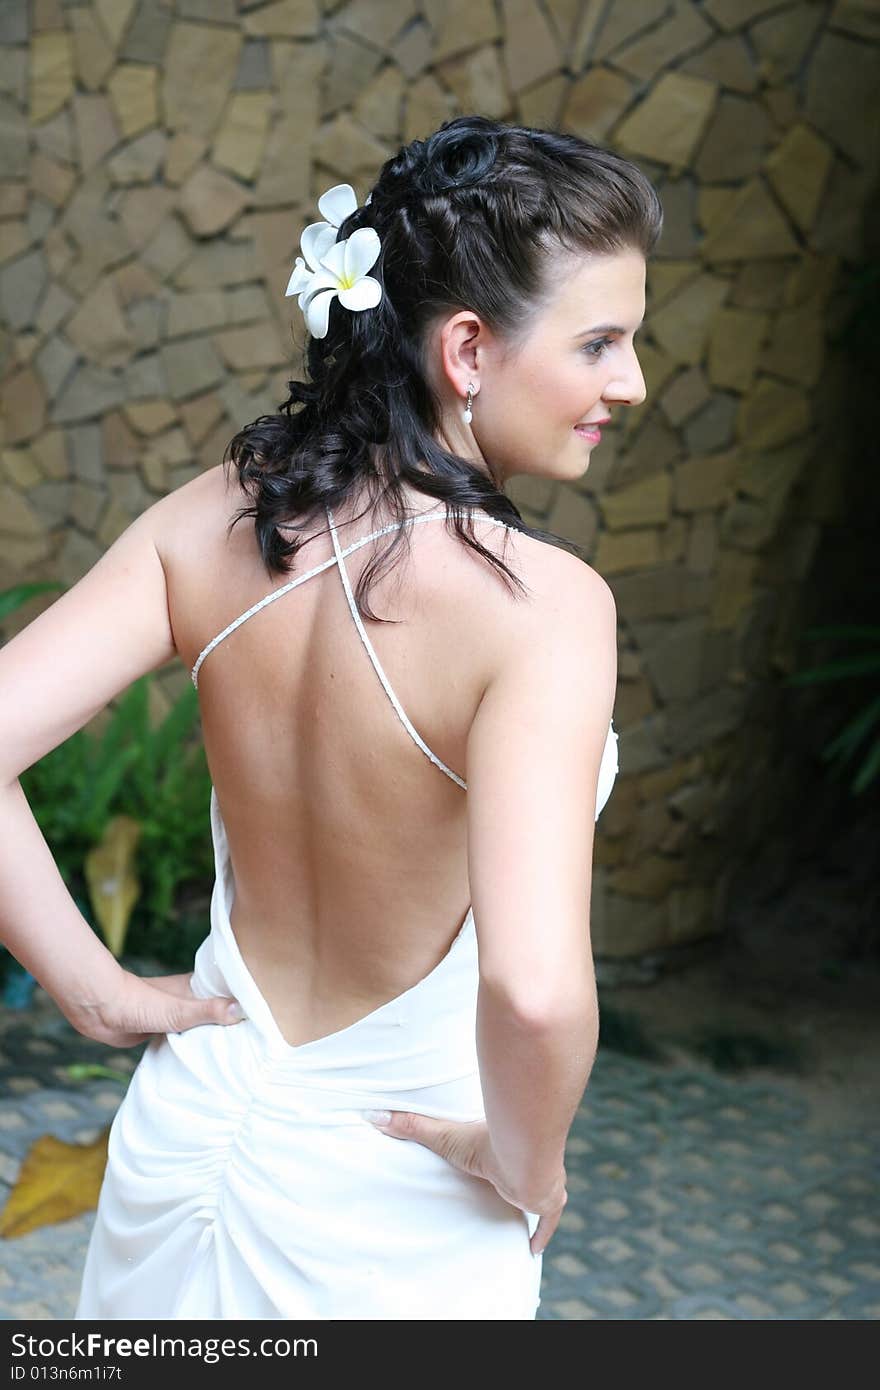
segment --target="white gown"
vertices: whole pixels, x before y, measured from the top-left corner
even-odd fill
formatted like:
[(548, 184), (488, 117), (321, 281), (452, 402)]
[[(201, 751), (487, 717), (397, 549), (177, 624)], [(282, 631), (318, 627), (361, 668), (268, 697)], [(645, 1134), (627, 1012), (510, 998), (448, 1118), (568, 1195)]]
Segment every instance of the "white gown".
[[(246, 1021), (233, 1026), (207, 1024), (149, 1040), (110, 1128), (108, 1158), (74, 1315), (75, 1319), (535, 1319), (544, 1257), (528, 1247), (539, 1218), (509, 1205), (486, 1181), (466, 1175), (419, 1142), (397, 1140), (374, 1127), (362, 1114), (367, 1108), (399, 1109), (464, 1121), (485, 1118), (475, 1040), (479, 957), (472, 908), (440, 963), (411, 988), (342, 1030), (296, 1047), (285, 1041), (237, 946), (229, 918), (235, 887), (225, 827), (213, 788), (210, 809), (216, 875), (210, 910), (210, 932), (196, 952), (192, 990), (199, 997), (232, 995), (244, 1005)], [(342, 550), (329, 512), (335, 556), (250, 608), (203, 650), (192, 677), (212, 646), (259, 608), (333, 563), (338, 563), (355, 622), (383, 685), (406, 727), (427, 756), (460, 785), (467, 784), (427, 748), (403, 712), (362, 627), (343, 558), (379, 531)], [(618, 770), (617, 735), (611, 724), (600, 771), (596, 816), (607, 801)]]

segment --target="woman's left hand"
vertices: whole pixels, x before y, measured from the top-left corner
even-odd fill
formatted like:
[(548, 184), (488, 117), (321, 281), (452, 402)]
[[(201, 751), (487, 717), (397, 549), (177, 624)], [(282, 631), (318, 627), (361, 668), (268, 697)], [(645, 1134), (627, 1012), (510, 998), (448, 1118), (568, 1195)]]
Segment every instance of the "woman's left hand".
[[(539, 1221), (530, 1239), (530, 1249), (533, 1256), (542, 1253), (557, 1227), (568, 1196), (563, 1171), (541, 1196), (519, 1192), (504, 1175), (496, 1158), (485, 1119), (465, 1122), (447, 1120), (407, 1111), (366, 1111), (367, 1117), (383, 1132), (395, 1138), (415, 1141), (430, 1149), (462, 1172), (489, 1182), (504, 1200), (528, 1214), (538, 1214)], [(382, 1114), (389, 1116), (387, 1122), (380, 1122), (376, 1117)]]

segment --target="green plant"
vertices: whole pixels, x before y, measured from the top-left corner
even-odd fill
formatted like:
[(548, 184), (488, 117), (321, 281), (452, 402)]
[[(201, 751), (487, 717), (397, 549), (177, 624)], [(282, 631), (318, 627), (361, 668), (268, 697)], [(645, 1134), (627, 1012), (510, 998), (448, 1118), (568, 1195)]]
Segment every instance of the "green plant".
[(16, 586), (0, 592), (0, 622), (4, 621), (12, 613), (20, 608), (34, 596), (47, 592), (66, 588), (61, 581), (40, 581)]
[[(820, 751), (824, 761), (837, 763), (839, 772), (862, 751), (862, 759), (849, 786), (854, 796), (863, 793), (875, 780), (880, 770), (880, 695), (875, 678), (880, 670), (880, 627), (863, 624), (841, 624), (808, 629), (804, 636), (858, 643), (859, 647), (826, 663), (796, 672), (787, 679), (790, 685), (804, 685), (835, 681), (870, 681), (871, 689), (858, 711), (844, 722), (837, 733)], [(829, 342), (843, 354), (848, 370), (856, 383), (851, 395), (864, 405), (875, 377), (880, 341), (876, 326), (880, 315), (880, 263), (872, 260), (843, 275), (839, 288), (839, 300), (842, 310), (836, 330), (829, 334)], [(873, 439), (873, 424), (864, 415), (865, 444)], [(858, 382), (864, 382), (865, 391), (858, 391)]]
[[(197, 692), (189, 683), (161, 722), (154, 728), (149, 713), (151, 675), (134, 682), (118, 699), (100, 733), (84, 727), (22, 773), (20, 781), (35, 818), (53, 854), (62, 877), (82, 913), (95, 928), (95, 915), (83, 869), (86, 857), (103, 839), (109, 823), (119, 816), (129, 816), (141, 826), (134, 865), (141, 887), (126, 936), (126, 946), (156, 957), (172, 968), (190, 968), (193, 950), (206, 934), (208, 900), (206, 889), (213, 875), (213, 848), (207, 828), (211, 781), (201, 741), (189, 737), (199, 713)], [(0, 592), (0, 622), (38, 593), (66, 587), (54, 581), (22, 585)], [(7, 962), (10, 954), (0, 947)]]
[[(865, 649), (795, 673), (787, 678), (787, 684), (804, 685), (843, 680), (858, 680), (877, 676), (880, 671), (880, 626), (850, 624), (810, 628), (804, 636), (858, 641), (865, 644)], [(821, 750), (821, 755), (826, 762), (837, 761), (839, 766), (853, 759), (864, 744), (864, 756), (849, 786), (854, 795), (861, 794), (874, 781), (880, 770), (880, 732), (876, 729), (880, 716), (880, 695), (872, 694), (853, 717), (848, 720)]]
[(101, 842), (110, 819), (128, 815), (142, 826), (134, 866), (141, 884), (141, 893), (133, 911), (127, 946), (164, 955), (163, 943), (176, 924), (175, 894), (182, 884), (210, 876), (214, 853), (206, 831), (211, 779), (201, 743), (187, 744), (187, 736), (199, 713), (196, 689), (187, 685), (163, 720), (153, 729), (149, 713), (149, 675), (133, 683), (119, 698), (101, 735), (82, 729), (25, 772), (20, 780), (33, 812), (70, 891), (86, 895), (82, 866), (87, 852)]

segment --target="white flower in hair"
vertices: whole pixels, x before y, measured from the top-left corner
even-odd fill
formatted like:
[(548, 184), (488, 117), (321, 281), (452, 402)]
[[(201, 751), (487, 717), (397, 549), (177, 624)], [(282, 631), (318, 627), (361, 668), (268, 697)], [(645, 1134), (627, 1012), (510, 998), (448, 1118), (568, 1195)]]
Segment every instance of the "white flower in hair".
[(382, 297), (382, 284), (366, 273), (375, 263), (381, 250), (380, 239), (373, 228), (360, 228), (341, 242), (336, 240), (339, 226), (358, 206), (355, 192), (351, 185), (344, 183), (330, 188), (318, 199), (318, 208), (326, 220), (308, 225), (301, 235), (302, 256), (297, 259), (284, 295), (298, 294), (298, 302), (313, 338), (324, 338), (328, 332), (330, 304), (335, 296), (345, 308), (356, 311), (376, 306)]

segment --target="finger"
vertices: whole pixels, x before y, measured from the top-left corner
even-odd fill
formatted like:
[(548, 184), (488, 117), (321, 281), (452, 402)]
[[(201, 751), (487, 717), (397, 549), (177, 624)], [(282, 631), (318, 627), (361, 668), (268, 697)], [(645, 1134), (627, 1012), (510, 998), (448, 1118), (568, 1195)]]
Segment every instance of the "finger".
[(439, 1141), (442, 1133), (448, 1130), (448, 1122), (443, 1121), (414, 1112), (378, 1110), (364, 1111), (366, 1117), (379, 1129), (395, 1138), (415, 1140), (433, 1148)]
[(541, 1217), (530, 1241), (530, 1249), (532, 1254), (535, 1255), (542, 1253), (545, 1247), (545, 1234), (546, 1218)]
[[(144, 982), (159, 987), (161, 993), (183, 1001), (187, 1007), (195, 1004), (195, 1008), (188, 1013), (174, 1010), (172, 1015), (179, 1020), (173, 1027), (167, 1024), (163, 1031), (178, 1031), (205, 1023), (217, 1023), (230, 1024), (243, 1021), (246, 1015), (237, 1000), (227, 996), (212, 996), (204, 1000), (193, 994), (191, 984), (195, 971), (180, 974), (145, 978)], [(235, 1006), (236, 1012), (228, 1013), (231, 1006)]]
[(191, 996), (187, 999), (174, 1000), (166, 1011), (166, 1023), (162, 1031), (169, 1032), (178, 1032), (206, 1024), (232, 1025), (244, 1021), (246, 1015), (240, 1003), (235, 999), (224, 996), (213, 996), (202, 1000)]
[(542, 1214), (530, 1241), (530, 1249), (533, 1255), (541, 1254), (546, 1248), (559, 1222), (559, 1216), (553, 1217)]

